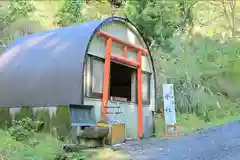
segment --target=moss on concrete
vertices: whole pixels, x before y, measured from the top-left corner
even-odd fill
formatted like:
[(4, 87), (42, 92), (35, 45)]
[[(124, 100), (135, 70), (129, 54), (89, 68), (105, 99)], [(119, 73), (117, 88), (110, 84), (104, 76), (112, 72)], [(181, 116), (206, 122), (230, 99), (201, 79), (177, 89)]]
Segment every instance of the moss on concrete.
[(19, 112), (18, 111), (15, 115), (15, 120), (21, 120), (21, 119), (29, 117), (29, 118), (33, 119), (34, 115), (33, 117), (33, 108), (31, 107), (22, 107)]
[[(58, 106), (56, 112), (56, 113), (51, 116), (49, 110), (47, 109), (41, 109), (37, 110), (35, 114), (33, 112), (34, 107), (23, 107), (18, 111), (15, 113), (14, 118), (16, 120), (20, 120), (28, 117), (34, 120), (41, 121), (45, 122), (41, 129), (41, 131), (55, 133), (52, 135), (57, 136), (61, 139), (62, 139), (69, 136), (70, 134), (71, 126), (71, 122), (69, 108), (68, 106)], [(12, 117), (10, 113), (10, 108), (0, 108), (0, 128), (4, 129), (5, 128), (9, 127), (11, 125)]]
[(42, 125), (41, 131), (46, 132), (50, 131), (50, 126), (51, 120), (49, 111), (46, 109), (40, 109), (42, 110), (37, 110), (35, 114), (35, 120), (38, 121), (42, 121), (43, 123), (43, 127)]
[(12, 117), (11, 116), (10, 112), (10, 108), (6, 108), (8, 107), (4, 108), (0, 108), (0, 128), (3, 129), (7, 129), (11, 124)]
[(63, 137), (67, 137), (69, 135), (71, 127), (71, 123), (70, 116), (69, 107), (67, 106), (58, 106), (57, 108), (56, 115), (52, 117), (51, 126), (52, 131), (57, 132), (56, 134), (58, 135), (61, 140)]

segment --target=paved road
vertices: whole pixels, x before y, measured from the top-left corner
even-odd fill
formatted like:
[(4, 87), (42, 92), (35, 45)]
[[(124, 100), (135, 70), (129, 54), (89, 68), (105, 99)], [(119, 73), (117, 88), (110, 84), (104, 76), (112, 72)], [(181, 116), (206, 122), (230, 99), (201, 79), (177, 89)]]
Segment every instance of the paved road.
[(180, 138), (168, 140), (157, 140), (155, 139), (149, 140), (129, 141), (123, 146), (130, 155), (132, 160), (240, 160), (240, 121), (236, 121), (230, 123), (213, 128), (202, 131), (194, 135), (182, 137)]

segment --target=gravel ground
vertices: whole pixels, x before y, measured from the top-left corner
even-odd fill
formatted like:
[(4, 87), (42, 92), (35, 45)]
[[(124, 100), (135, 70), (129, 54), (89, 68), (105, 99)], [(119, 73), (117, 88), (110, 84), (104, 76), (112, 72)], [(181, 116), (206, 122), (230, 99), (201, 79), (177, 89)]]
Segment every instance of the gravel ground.
[(213, 128), (201, 131), (193, 135), (172, 139), (165, 140), (153, 139), (146, 139), (134, 141), (128, 141), (123, 145), (124, 149), (130, 156), (132, 160), (240, 160), (240, 121), (236, 121), (227, 124), (218, 126)]

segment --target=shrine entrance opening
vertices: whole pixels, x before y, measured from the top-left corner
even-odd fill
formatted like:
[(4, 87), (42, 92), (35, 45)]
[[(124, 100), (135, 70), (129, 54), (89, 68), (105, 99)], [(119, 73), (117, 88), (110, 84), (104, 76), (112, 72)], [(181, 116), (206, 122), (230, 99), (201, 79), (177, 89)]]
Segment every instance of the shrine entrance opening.
[[(136, 69), (123, 65), (119, 63), (111, 62), (110, 70), (110, 88), (109, 86), (110, 92), (110, 99), (115, 100), (127, 102), (135, 102), (136, 98), (135, 99), (136, 93), (136, 87), (132, 86), (136, 83)], [(134, 76), (135, 78), (135, 79), (133, 78)]]

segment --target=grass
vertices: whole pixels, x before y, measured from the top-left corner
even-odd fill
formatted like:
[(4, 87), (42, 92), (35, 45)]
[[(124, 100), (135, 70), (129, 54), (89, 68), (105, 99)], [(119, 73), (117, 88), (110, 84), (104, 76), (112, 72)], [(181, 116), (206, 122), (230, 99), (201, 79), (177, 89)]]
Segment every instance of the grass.
[[(177, 125), (179, 129), (180, 135), (183, 135), (194, 131), (199, 129), (207, 127), (207, 124), (204, 122), (205, 121), (200, 119), (195, 116), (188, 114), (190, 115), (184, 114), (186, 115), (178, 115), (177, 118)], [(164, 133), (164, 118), (158, 115), (155, 116), (155, 121), (156, 137), (159, 138), (163, 138), (165, 136)]]
[(26, 160), (46, 160), (51, 159), (51, 160), (55, 158), (57, 154), (61, 153), (61, 145), (62, 143), (55, 138), (45, 134), (37, 134), (32, 138), (29, 141), (32, 143), (38, 142), (38, 145), (37, 145), (33, 147), (23, 143), (19, 141), (16, 141), (8, 132), (1, 130), (0, 133), (0, 151), (1, 149), (0, 155), (0, 159), (13, 160), (21, 160), (19, 159)]
[[(209, 122), (203, 121), (205, 120), (192, 114), (177, 114), (177, 126), (179, 126), (179, 129), (180, 135), (184, 135), (198, 130), (207, 128), (222, 124), (224, 124), (232, 121), (239, 120), (240, 118), (239, 114), (232, 115), (228, 115), (220, 118), (215, 118), (218, 116), (214, 116)], [(154, 121), (155, 119), (155, 123), (156, 137), (159, 138), (163, 138), (164, 136), (164, 120), (162, 116), (156, 115)], [(236, 113), (238, 113), (238, 110), (236, 110)]]
[[(77, 153), (65, 153), (62, 149), (63, 142), (52, 136), (50, 134), (38, 132), (33, 132), (33, 135), (28, 137), (28, 141), (17, 141), (15, 136), (21, 136), (15, 132), (11, 132), (11, 129), (7, 131), (0, 130), (0, 160), (63, 160), (63, 156), (68, 158), (64, 160), (93, 160), (118, 159), (127, 159), (127, 155), (119, 151), (115, 151), (111, 148), (107, 148), (93, 149), (83, 150)], [(179, 127), (180, 135), (188, 134), (200, 129), (206, 128), (236, 120), (240, 119), (239, 115), (239, 111), (237, 107), (227, 111), (223, 109), (209, 112), (210, 119), (206, 123), (206, 118), (198, 117), (193, 114), (177, 114), (177, 123)], [(156, 138), (164, 138), (164, 121), (162, 116), (156, 115), (155, 120)], [(15, 126), (16, 131), (20, 131), (25, 134), (25, 129), (21, 128), (21, 130), (19, 130), (19, 126)]]
[[(240, 120), (240, 111), (238, 106), (233, 107), (221, 108), (215, 108), (215, 109), (208, 112), (208, 118), (204, 117), (199, 117), (194, 114), (177, 114), (177, 126), (179, 126), (179, 129), (180, 135), (184, 135), (198, 130), (216, 126), (217, 125), (225, 124), (226, 123), (237, 120)], [(164, 137), (164, 120), (162, 116), (156, 115), (155, 117), (155, 121), (156, 137), (160, 137), (158, 138)]]
[(0, 160), (62, 160), (64, 159), (58, 158), (55, 157), (63, 157), (65, 156), (69, 158), (64, 160), (86, 160), (84, 159), (91, 160), (102, 160), (115, 158), (116, 159), (126, 159), (126, 155), (117, 151), (115, 151), (110, 148), (91, 149), (85, 150), (80, 151), (82, 152), (76, 153), (65, 153), (62, 149), (63, 142), (58, 140), (55, 138), (47, 134), (40, 133), (36, 133), (30, 140), (30, 142), (40, 142), (35, 146), (33, 147), (23, 143), (15, 140), (7, 131), (0, 130)]

